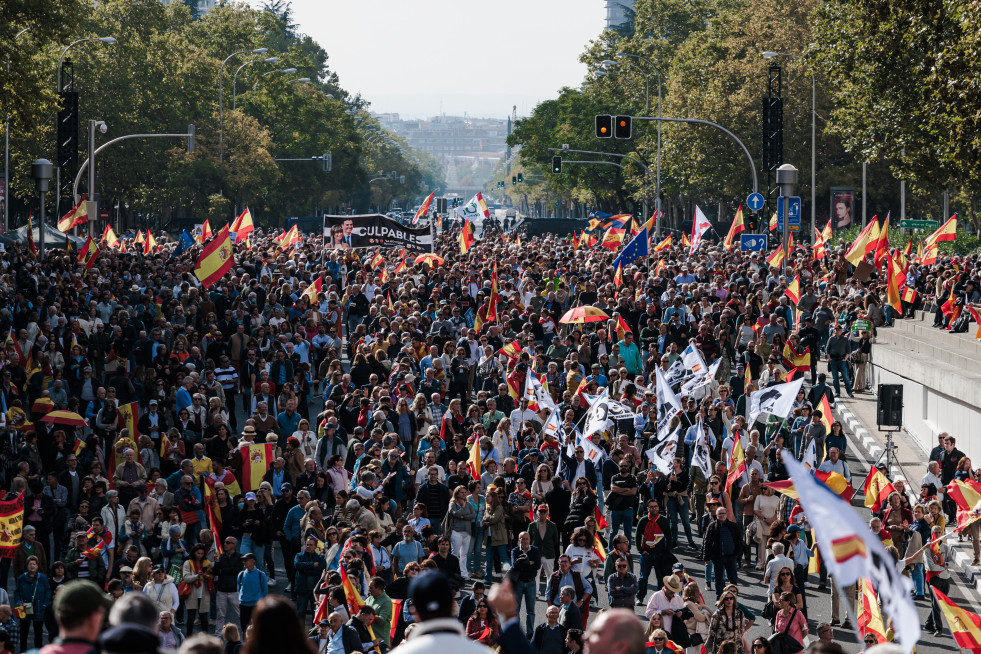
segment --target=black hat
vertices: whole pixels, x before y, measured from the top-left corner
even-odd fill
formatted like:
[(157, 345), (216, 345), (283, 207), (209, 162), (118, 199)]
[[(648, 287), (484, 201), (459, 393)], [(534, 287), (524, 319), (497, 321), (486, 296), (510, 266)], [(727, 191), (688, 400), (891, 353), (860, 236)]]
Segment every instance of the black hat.
[(242, 560), (245, 561), (250, 559), (254, 561), (257, 560), (255, 554), (251, 552), (242, 555)]
[(447, 577), (440, 571), (428, 571), (420, 574), (410, 583), (409, 592), (416, 610), (426, 614), (443, 615), (450, 616), (455, 593)]

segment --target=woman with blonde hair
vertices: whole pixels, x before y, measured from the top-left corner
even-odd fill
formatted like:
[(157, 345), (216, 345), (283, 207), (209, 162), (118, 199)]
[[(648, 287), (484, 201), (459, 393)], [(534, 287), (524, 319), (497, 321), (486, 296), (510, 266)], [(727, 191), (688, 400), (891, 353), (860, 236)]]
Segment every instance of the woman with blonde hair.
[(134, 585), (138, 584), (141, 589), (148, 583), (151, 573), (153, 567), (153, 563), (150, 557), (139, 557), (134, 567), (133, 574)]
[(551, 467), (543, 463), (538, 466), (536, 470), (536, 474), (531, 487), (531, 493), (533, 501), (537, 504), (545, 502), (545, 496), (553, 489), (552, 472)]
[(736, 643), (736, 653), (747, 654), (744, 637), (746, 629), (746, 618), (736, 604), (736, 595), (730, 591), (724, 591), (717, 604), (717, 610), (710, 620), (708, 637), (705, 646), (706, 652), (715, 652), (724, 641), (731, 641)]
[(710, 621), (713, 615), (712, 609), (705, 604), (701, 591), (697, 582), (693, 580), (685, 586), (682, 596), (686, 606), (692, 613), (692, 617), (684, 621), (690, 638), (689, 654), (695, 654), (706, 641), (709, 634)]

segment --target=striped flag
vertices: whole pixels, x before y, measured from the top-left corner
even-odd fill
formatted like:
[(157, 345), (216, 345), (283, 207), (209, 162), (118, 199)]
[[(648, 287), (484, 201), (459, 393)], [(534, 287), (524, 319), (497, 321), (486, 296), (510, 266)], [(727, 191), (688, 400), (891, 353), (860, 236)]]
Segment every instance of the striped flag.
[(937, 589), (933, 588), (934, 595), (947, 621), (955, 641), (960, 648), (977, 652), (981, 647), (981, 617), (962, 609), (945, 594)]
[(242, 475), (241, 484), (243, 492), (256, 491), (263, 479), (264, 475), (271, 465), (274, 458), (274, 446), (270, 443), (247, 445), (240, 448), (242, 459)]

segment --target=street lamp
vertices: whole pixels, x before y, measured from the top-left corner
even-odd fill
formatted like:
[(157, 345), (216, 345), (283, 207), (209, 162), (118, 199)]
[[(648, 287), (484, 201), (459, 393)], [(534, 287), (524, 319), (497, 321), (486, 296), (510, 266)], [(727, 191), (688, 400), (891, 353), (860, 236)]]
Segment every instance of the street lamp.
[(220, 161), (223, 161), (223, 70), (228, 61), (232, 58), (240, 54), (250, 53), (255, 54), (267, 54), (268, 48), (247, 49), (234, 52), (224, 59), (219, 70), (219, 116), (220, 128), (219, 139)]
[(39, 259), (43, 260), (44, 256), (46, 208), (45, 203), (45, 195), (48, 191), (50, 181), (53, 177), (53, 165), (48, 159), (38, 159), (32, 164), (31, 175), (35, 181), (40, 195), (39, 249)]
[(64, 60), (69, 49), (78, 44), (85, 42), (98, 41), (107, 45), (113, 45), (117, 43), (117, 39), (114, 37), (108, 36), (110, 37), (95, 37), (79, 39), (69, 44), (63, 51), (60, 58), (57, 74), (57, 90), (60, 94), (62, 90), (62, 69)]
[(311, 82), (311, 78), (305, 77), (301, 78), (297, 78), (292, 80), (291, 79), (289, 83), (309, 83)]
[(281, 59), (278, 57), (270, 57), (263, 59), (256, 59), (248, 61), (238, 67), (233, 75), (233, 111), (236, 107), (236, 93), (237, 75), (242, 69), (251, 64), (259, 62), (268, 63), (277, 63)]
[(295, 68), (284, 68), (286, 69), (281, 69), (267, 72), (262, 75), (262, 78), (272, 74), (278, 73), (295, 74), (298, 70)]
[[(4, 232), (9, 231), (9, 200), (11, 196), (10, 189), (10, 177), (9, 173), (10, 163), (10, 147), (9, 140), (10, 136), (9, 123), (9, 111), (7, 111), (5, 121), (4, 182), (4, 190), (0, 197), (3, 201), (3, 228)], [(30, 28), (23, 28), (14, 38), (14, 43), (23, 35), (28, 32)], [(8, 77), (10, 72), (10, 58), (8, 53), (6, 64), (6, 69)]]
[[(808, 67), (812, 80), (811, 133), (811, 231), (810, 238), (814, 239), (814, 233), (816, 229), (816, 85), (815, 76), (813, 70)], [(767, 60), (782, 56), (794, 59), (801, 59), (798, 55), (768, 51), (764, 51), (760, 54)]]

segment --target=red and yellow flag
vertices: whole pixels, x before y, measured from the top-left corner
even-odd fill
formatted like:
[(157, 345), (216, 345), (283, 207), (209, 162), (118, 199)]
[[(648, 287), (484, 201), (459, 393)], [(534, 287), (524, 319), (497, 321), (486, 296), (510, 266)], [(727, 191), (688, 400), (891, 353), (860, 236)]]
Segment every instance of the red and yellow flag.
[(657, 253), (662, 251), (671, 247), (672, 243), (672, 237), (670, 234), (665, 238), (658, 244), (654, 248), (654, 252)]
[(981, 501), (981, 484), (972, 480), (958, 480), (954, 479), (947, 485), (946, 490), (949, 498), (954, 501), (957, 506), (957, 514), (956, 514), (958, 529), (972, 521), (976, 517), (971, 514), (978, 508)]
[(940, 242), (949, 241), (954, 241), (956, 237), (957, 217), (956, 213), (942, 225), (933, 233), (924, 240), (927, 245), (934, 245)]
[(769, 267), (776, 268), (780, 267), (785, 257), (783, 246), (781, 245), (765, 259)]
[(877, 216), (873, 216), (872, 220), (869, 223), (858, 235), (853, 243), (845, 254), (845, 259), (853, 265), (857, 266), (865, 256), (867, 252), (867, 248), (872, 238), (872, 230), (875, 229), (875, 238), (878, 238), (878, 225)]
[(139, 420), (139, 401), (120, 405), (117, 410), (118, 415), (117, 420), (117, 426), (120, 428), (126, 428), (129, 433), (129, 437), (135, 441), (139, 439), (139, 433), (137, 428), (137, 424)]
[(74, 227), (84, 224), (88, 222), (86, 195), (83, 194), (79, 203), (75, 206), (58, 221), (57, 228), (61, 232), (66, 233)]
[(597, 529), (600, 530), (605, 529), (609, 526), (608, 522), (604, 518), (602, 513), (597, 505), (594, 509), (594, 518), (597, 524)]
[(120, 246), (120, 242), (111, 226), (112, 225), (107, 224), (103, 234), (101, 240), (107, 243), (110, 248), (115, 248)]
[(206, 219), (202, 227), (202, 242), (206, 241), (214, 236), (213, 230), (210, 225), (209, 219)]
[(617, 268), (614, 275), (613, 282), (616, 287), (619, 287), (623, 285), (622, 265), (618, 263)]
[(323, 277), (319, 277), (312, 282), (312, 283), (308, 285), (301, 297), (307, 298), (312, 307), (318, 305), (318, 297), (323, 287)]
[(789, 342), (786, 343), (782, 352), (783, 364), (791, 371), (795, 370), (803, 373), (810, 370), (811, 358), (811, 354), (809, 348), (805, 349), (803, 353), (799, 354), (792, 346)]
[(34, 257), (37, 257), (38, 253), (33, 234), (33, 220), (32, 213), (29, 213), (28, 220), (27, 238), (28, 242), (28, 248), (31, 253)]
[(741, 478), (746, 471), (747, 467), (744, 453), (740, 438), (734, 438), (731, 452), (728, 463), (728, 471), (725, 488), (726, 493), (730, 493), (731, 488), (734, 483)]
[(815, 229), (815, 240), (812, 249), (812, 259), (816, 261), (823, 259), (826, 255), (826, 243), (822, 233)]
[(682, 246), (686, 248), (690, 248), (691, 246), (691, 242), (687, 235), (688, 234), (682, 234), (682, 237), (681, 242)]
[(890, 217), (888, 214), (880, 230), (878, 238), (875, 245), (874, 253), (874, 262), (877, 267), (886, 255), (887, 256), (889, 248), (888, 232), (889, 230)]
[(601, 562), (605, 562), (607, 557), (607, 553), (599, 537), (598, 533), (594, 534), (593, 549), (594, 553), (598, 556)]
[(220, 280), (234, 266), (234, 255), (228, 225), (222, 227), (218, 234), (203, 250), (197, 261), (194, 272), (204, 288), (208, 288)]
[(735, 215), (734, 219), (724, 240), (724, 245), (727, 250), (731, 250), (734, 244), (736, 236), (745, 230), (745, 228), (742, 207), (740, 205)]
[(901, 296), (902, 301), (906, 302), (911, 304), (915, 302), (917, 295), (917, 291), (913, 288), (908, 286), (903, 289)]
[(416, 212), (413, 218), (412, 223), (413, 225), (417, 224), (422, 217), (428, 214), (430, 206), (435, 194), (435, 191), (428, 196), (420, 206)]
[(613, 251), (617, 250), (623, 242), (623, 240), (626, 234), (626, 230), (622, 228), (611, 227), (604, 236), (601, 246), (610, 250)]
[(506, 345), (500, 349), (497, 353), (502, 354), (509, 358), (516, 358), (519, 356), (522, 349), (520, 344), (517, 340), (511, 343)]
[(465, 221), (458, 238), (460, 247), (461, 254), (466, 254), (475, 242), (473, 226), (470, 221)]
[(859, 580), (860, 588), (860, 599), (857, 605), (857, 625), (863, 636), (870, 633), (875, 635), (879, 643), (886, 643), (885, 631), (877, 596), (871, 581), (868, 577), (864, 577)]
[(467, 463), (467, 468), (470, 474), (473, 479), (480, 479), (481, 473), (481, 455), (479, 439), (475, 439), (469, 451), (469, 455)]
[(886, 261), (887, 271), (887, 300), (889, 305), (902, 316), (903, 311), (901, 289), (905, 285), (906, 279), (906, 275), (903, 271), (899, 263), (889, 254), (885, 254), (884, 257)]
[(873, 467), (870, 471), (866, 479), (863, 487), (863, 491), (865, 495), (865, 506), (871, 509), (872, 513), (878, 513), (890, 494), (896, 490), (892, 484), (881, 471)]
[(399, 274), (403, 272), (408, 268), (404, 259), (403, 260), (399, 262), (394, 271), (394, 274), (398, 275)]
[(22, 541), (22, 535), (24, 512), (24, 496), (22, 492), (10, 501), (0, 501), (0, 534), (4, 534), (4, 538), (0, 540), (0, 557), (13, 558), (15, 553)]
[(235, 234), (235, 244), (245, 241), (250, 233), (254, 231), (254, 223), (249, 209), (247, 206), (243, 212), (236, 217), (231, 226), (229, 231)]
[(801, 295), (800, 282), (799, 275), (794, 278), (785, 291), (785, 295), (793, 301), (795, 305), (799, 304)]
[(959, 647), (977, 652), (981, 647), (981, 617), (961, 608), (942, 592), (933, 587), (933, 592), (950, 628), (952, 634)]
[(281, 238), (279, 241), (280, 248), (284, 251), (293, 246), (299, 243), (301, 239), (299, 234), (298, 225), (294, 224)]
[(146, 236), (144, 247), (144, 256), (148, 255), (155, 251), (157, 247), (157, 243), (151, 232), (147, 229)]
[(617, 322), (616, 329), (619, 340), (624, 340), (626, 333), (632, 333), (632, 331), (628, 324), (624, 321), (621, 315), (617, 314)]
[(255, 491), (262, 481), (263, 477), (270, 467), (274, 458), (274, 448), (272, 443), (264, 443), (260, 444), (252, 444), (239, 448), (242, 458), (242, 473), (241, 486), (243, 492)]

